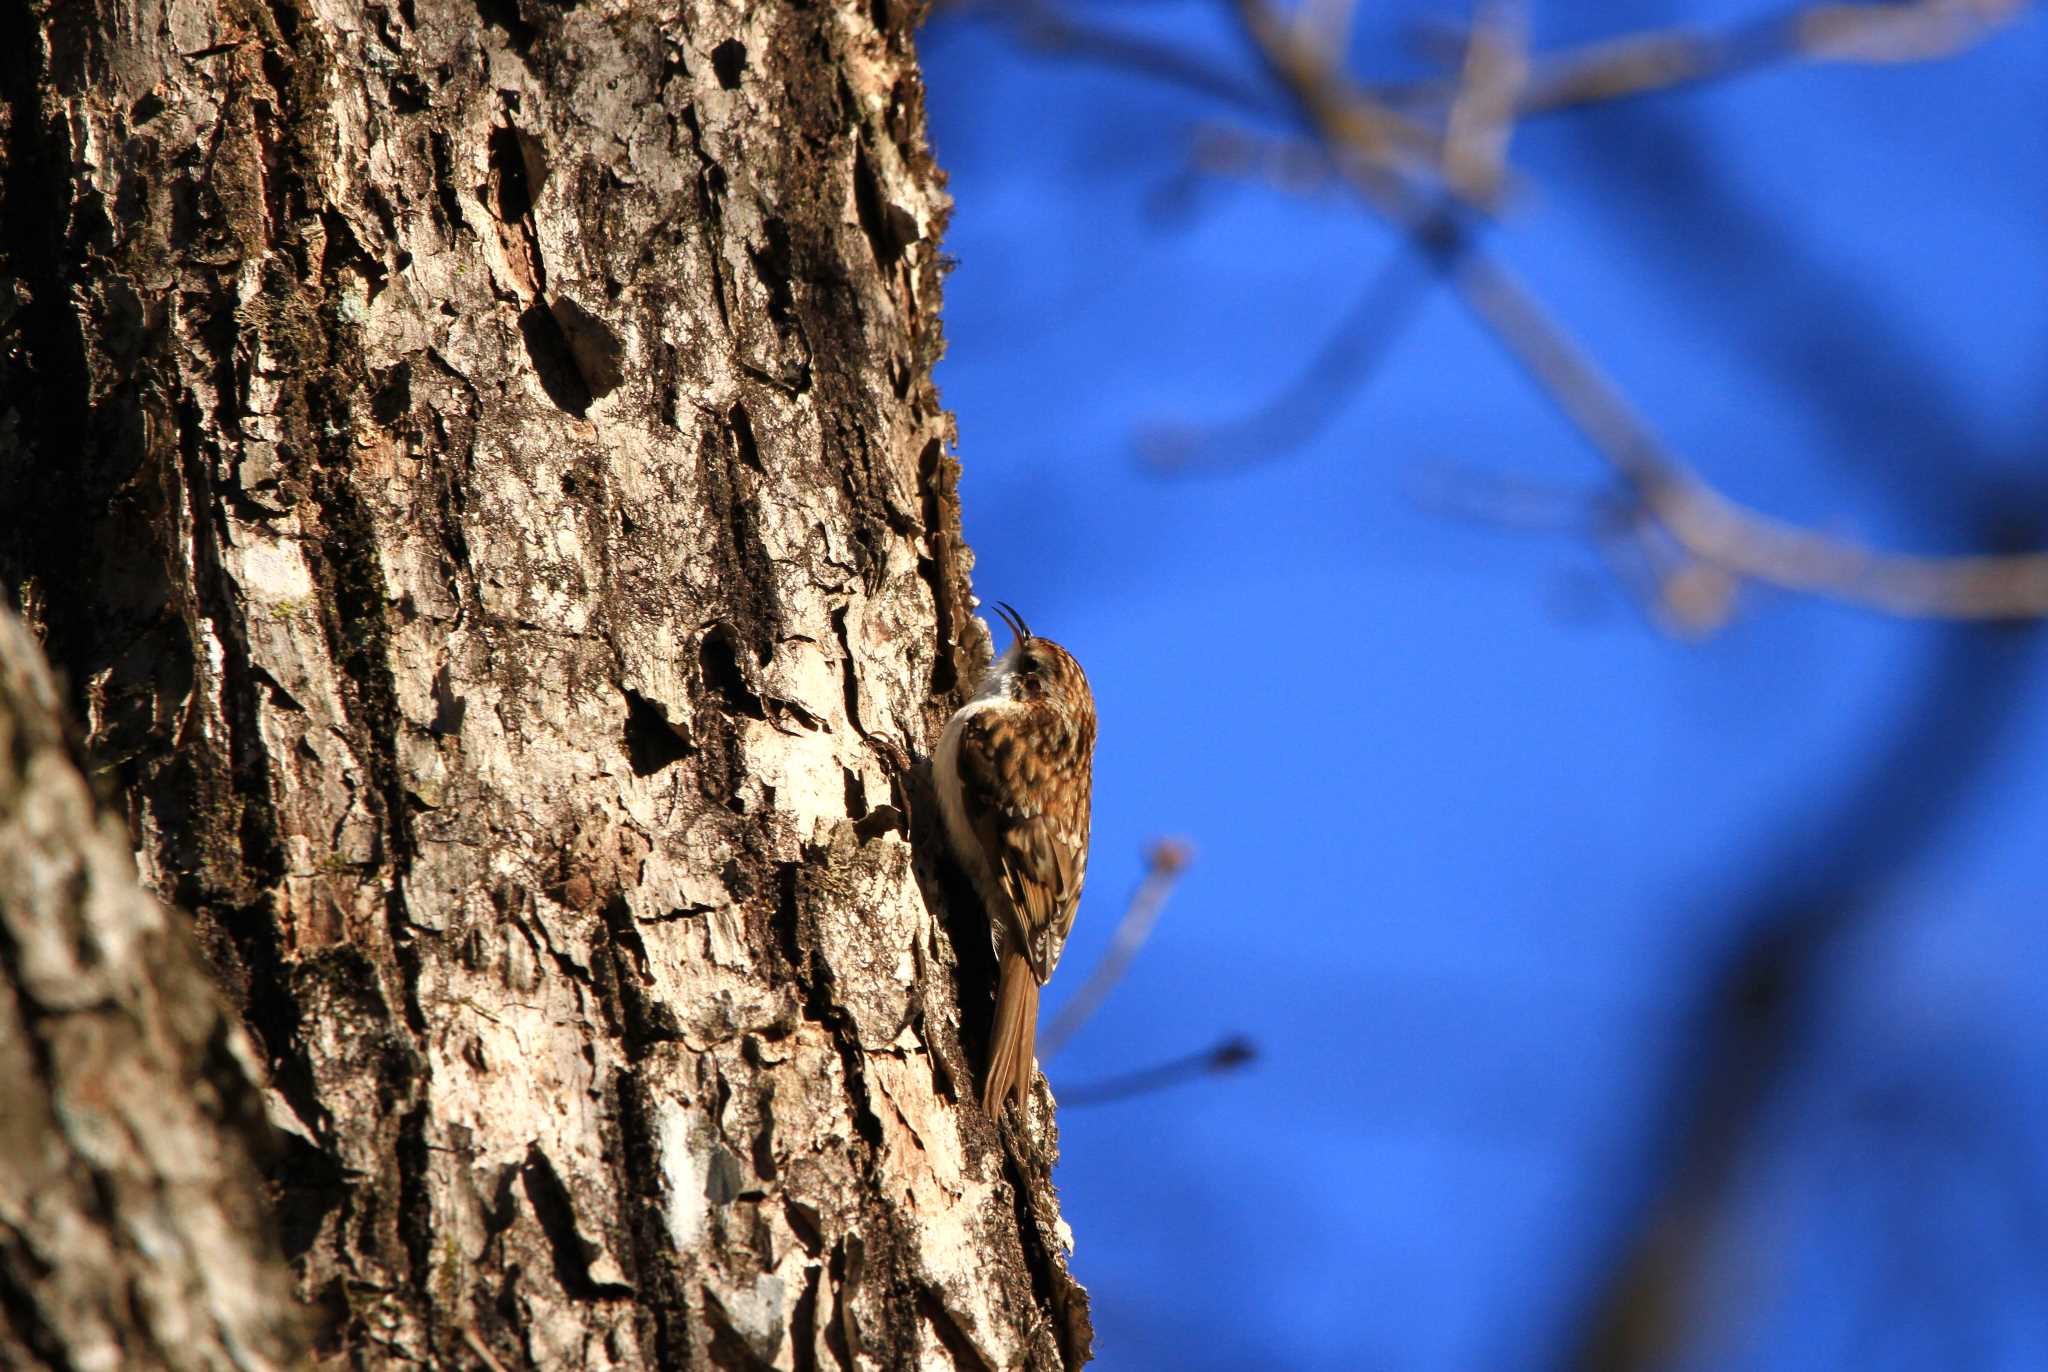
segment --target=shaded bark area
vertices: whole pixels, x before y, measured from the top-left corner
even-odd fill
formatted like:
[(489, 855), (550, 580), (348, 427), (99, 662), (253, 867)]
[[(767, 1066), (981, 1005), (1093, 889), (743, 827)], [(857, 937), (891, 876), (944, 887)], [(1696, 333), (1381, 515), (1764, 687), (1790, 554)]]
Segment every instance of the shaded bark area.
[(15, 616), (0, 606), (0, 1097), (0, 1366), (82, 1368), (127, 1366), (281, 1368), (293, 1365), (306, 1334), (274, 1236), (259, 1169), (269, 1135), (250, 1043), (212, 983), (188, 929), (139, 887), (124, 830), (93, 798), (61, 721), (61, 705), (37, 645)]
[(986, 930), (942, 858), (915, 767), (987, 639), (970, 610), (947, 419), (934, 392), (944, 191), (926, 147), (910, 10), (893, 5), (560, 4), (526, 0), (95, 0), (12, 7), (0, 21), (8, 160), (0, 242), (0, 575), (66, 679), (154, 890), (187, 911), (261, 1053), (284, 1151), (268, 1174), (301, 1295), (318, 1309), (317, 1351), (353, 1365), (457, 1364), (483, 1347), (507, 1367), (1073, 1366), (1090, 1337), (1048, 1177), (1056, 1143), (1044, 1095), (1027, 1129), (1000, 1134), (972, 1103), (986, 998)]

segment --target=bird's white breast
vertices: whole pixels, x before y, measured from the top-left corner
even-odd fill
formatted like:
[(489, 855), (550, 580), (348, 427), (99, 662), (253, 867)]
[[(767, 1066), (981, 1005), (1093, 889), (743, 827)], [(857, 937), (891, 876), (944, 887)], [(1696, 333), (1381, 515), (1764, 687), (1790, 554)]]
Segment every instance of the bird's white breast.
[(997, 894), (992, 874), (967, 810), (958, 762), (960, 741), (966, 722), (984, 711), (1013, 708), (1015, 703), (1002, 696), (984, 695), (969, 701), (952, 715), (944, 729), (933, 759), (934, 786), (949, 843), (986, 903)]

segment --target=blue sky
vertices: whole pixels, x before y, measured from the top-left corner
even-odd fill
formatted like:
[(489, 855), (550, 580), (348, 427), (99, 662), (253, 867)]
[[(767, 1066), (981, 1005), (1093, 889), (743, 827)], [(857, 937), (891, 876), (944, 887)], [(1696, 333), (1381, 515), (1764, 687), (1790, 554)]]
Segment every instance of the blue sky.
[[(1231, 113), (1168, 85), (1033, 54), (990, 23), (940, 16), (923, 33), (933, 135), (955, 197), (941, 390), (959, 420), (965, 518), (980, 594), (1012, 601), (1088, 666), (1102, 714), (1091, 881), (1051, 1005), (1081, 981), (1123, 909), (1151, 835), (1185, 835), (1199, 854), (1128, 982), (1049, 1069), (1059, 1091), (1247, 1034), (1262, 1054), (1249, 1070), (1139, 1099), (1063, 1110), (1061, 1186), (1106, 1368), (1541, 1369), (1558, 1366), (1662, 1156), (1660, 1134), (1712, 974), (1739, 936), (1812, 905), (1839, 911), (1775, 1087), (1739, 1155), (1700, 1294), (1715, 1333), (1678, 1364), (1709, 1369), (2048, 1367), (2048, 797), (2048, 662), (2027, 634), (1911, 624), (1765, 592), (1703, 644), (1661, 637), (1585, 543), (1450, 520), (1418, 503), (1417, 486), (1449, 465), (1590, 492), (1604, 475), (1593, 455), (1451, 299), (1435, 289), (1314, 441), (1222, 473), (1163, 479), (1137, 461), (1133, 437), (1155, 426), (1230, 421), (1286, 389), (1400, 246), (1348, 199), (1209, 180), (1164, 212), (1195, 128)], [(1778, 515), (1916, 552), (1971, 548), (1989, 521), (2048, 517), (2048, 22), (2034, 14), (1958, 60), (1921, 66), (1792, 68), (1527, 124), (1512, 145), (1521, 193), (1488, 242), (1592, 350), (1679, 453), (1726, 492)], [(1222, 6), (1143, 0), (1076, 11), (1099, 23), (1173, 39), (1255, 76)], [(1665, 23), (1739, 23), (1762, 5), (1535, 6), (1538, 47)], [(1457, 6), (1362, 5), (1354, 68), (1390, 78), (1420, 71), (1401, 34)]]

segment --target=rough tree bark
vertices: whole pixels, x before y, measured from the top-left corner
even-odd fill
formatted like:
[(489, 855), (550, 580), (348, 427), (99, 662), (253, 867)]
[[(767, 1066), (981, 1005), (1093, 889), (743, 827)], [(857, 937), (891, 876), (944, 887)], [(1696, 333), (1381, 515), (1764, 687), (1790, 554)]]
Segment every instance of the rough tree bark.
[(117, 1369), (130, 1364), (279, 1368), (303, 1335), (257, 1172), (268, 1134), (250, 1044), (212, 984), (186, 927), (139, 888), (124, 828), (96, 804), (70, 745), (53, 683), (35, 644), (16, 617), (0, 606), (0, 1093), (0, 1366)]
[[(262, 1059), (268, 1185), (316, 1356), (355, 1366), (1055, 1367), (1084, 1361), (1090, 1333), (1048, 1176), (1056, 1145), (1048, 1097), (1000, 1132), (973, 1105), (992, 972), (984, 924), (944, 857), (916, 765), (988, 639), (970, 609), (946, 417), (933, 392), (945, 195), (926, 146), (911, 10), (889, 0), (766, 7), (707, 0), (44, 0), (0, 7), (5, 156), (0, 245), (0, 576), (68, 685), (100, 780), (126, 818), (145, 883), (189, 923)], [(253, 1333), (223, 1356), (167, 1338), (111, 1293), (95, 1335), (134, 1366), (288, 1362), (296, 1322), (263, 1292), (261, 1241), (246, 1245)], [(106, 1365), (70, 1343), (16, 1194), (0, 1194), (0, 1339), (80, 1367)], [(182, 1115), (245, 1131), (221, 1033), (154, 1045), (161, 1089), (215, 1092)], [(76, 1069), (12, 1031), (0, 1064), (8, 1140), (62, 1105)], [(111, 1200), (87, 1213), (110, 1251), (141, 1243)], [(77, 1251), (74, 1278), (120, 1290), (120, 1264)], [(218, 1143), (224, 1209), (235, 1214), (235, 1162), (262, 1149)], [(28, 1015), (85, 992), (41, 983)], [(12, 922), (63, 918), (58, 903), (7, 910)], [(91, 1180), (59, 1159), (51, 1185)]]

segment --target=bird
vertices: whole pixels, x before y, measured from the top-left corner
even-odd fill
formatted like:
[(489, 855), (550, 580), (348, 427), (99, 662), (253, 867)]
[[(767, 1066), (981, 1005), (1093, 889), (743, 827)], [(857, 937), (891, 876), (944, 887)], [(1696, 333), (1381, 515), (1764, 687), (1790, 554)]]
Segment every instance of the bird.
[(986, 669), (968, 700), (948, 719), (933, 758), (935, 787), (949, 845), (980, 897), (990, 923), (999, 976), (982, 1107), (994, 1119), (1011, 1098), (1023, 1109), (1034, 1077), (1036, 1024), (1040, 990), (1055, 970), (1073, 922), (1086, 874), (1090, 834), (1092, 767), (1097, 725), (1093, 695), (1081, 666), (1062, 645), (1033, 633), (1013, 606), (995, 602), (1013, 637), (1009, 649)]

